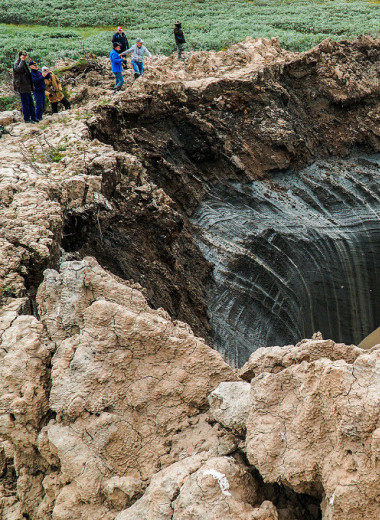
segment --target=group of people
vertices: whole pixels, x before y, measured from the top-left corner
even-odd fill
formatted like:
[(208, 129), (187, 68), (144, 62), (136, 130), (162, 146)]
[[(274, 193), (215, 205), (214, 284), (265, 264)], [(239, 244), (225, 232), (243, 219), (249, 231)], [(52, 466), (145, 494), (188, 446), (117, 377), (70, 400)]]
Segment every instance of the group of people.
[(145, 54), (149, 57), (153, 56), (143, 44), (143, 40), (139, 37), (133, 46), (122, 51), (122, 44), (118, 41), (113, 41), (113, 48), (110, 54), (111, 69), (115, 76), (115, 83), (114, 90), (118, 92), (124, 83), (123, 73), (122, 75), (123, 68), (127, 68), (126, 55), (132, 53), (132, 64), (135, 79), (136, 79), (143, 75), (144, 70), (143, 65), (143, 59)]
[[(20, 94), (23, 116), (25, 123), (35, 123), (42, 120), (47, 96), (50, 102), (53, 113), (58, 113), (58, 103), (62, 103), (65, 109), (71, 109), (70, 103), (63, 93), (62, 85), (56, 75), (46, 67), (42, 67), (40, 71), (36, 62), (32, 60), (28, 62), (28, 55), (26, 51), (20, 51), (13, 67), (14, 89)], [(111, 69), (115, 77), (114, 92), (119, 91), (124, 83), (123, 70), (128, 68), (126, 56), (132, 53), (132, 66), (134, 73), (134, 78), (137, 79), (144, 74), (143, 60), (145, 55), (152, 56), (141, 38), (137, 38), (136, 43), (130, 47), (123, 28), (119, 26), (112, 39), (113, 48), (110, 54)], [(184, 46), (186, 42), (180, 21), (176, 21), (174, 25), (174, 36), (178, 54), (178, 59), (181, 60)]]
[(52, 113), (58, 113), (58, 104), (62, 103), (66, 109), (71, 109), (70, 103), (64, 95), (61, 83), (55, 74), (50, 71), (48, 67), (43, 67), (40, 71), (36, 62), (32, 60), (27, 63), (28, 57), (27, 51), (20, 51), (18, 57), (13, 66), (13, 82), (14, 90), (20, 94), (23, 116), (25, 123), (36, 123), (42, 120), (47, 96), (51, 104)]
[[(121, 26), (119, 26), (112, 39), (113, 48), (110, 53), (111, 69), (115, 77), (114, 93), (120, 90), (124, 83), (123, 70), (128, 68), (126, 57), (128, 54), (132, 54), (132, 59), (131, 63), (134, 73), (135, 80), (144, 74), (143, 60), (145, 55), (151, 58), (151, 54), (145, 46), (143, 41), (141, 38), (137, 38), (136, 43), (129, 48), (128, 40)], [(178, 59), (182, 60), (182, 53), (186, 42), (180, 21), (176, 21), (173, 30), (175, 41), (177, 47)]]

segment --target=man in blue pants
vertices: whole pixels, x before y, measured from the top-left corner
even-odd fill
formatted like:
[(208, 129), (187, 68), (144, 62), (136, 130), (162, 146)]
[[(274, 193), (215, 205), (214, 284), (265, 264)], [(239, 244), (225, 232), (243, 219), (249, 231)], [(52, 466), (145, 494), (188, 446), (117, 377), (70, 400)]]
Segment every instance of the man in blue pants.
[(143, 75), (144, 70), (143, 67), (143, 58), (145, 53), (149, 57), (153, 56), (143, 44), (143, 40), (141, 38), (137, 38), (136, 43), (129, 49), (121, 53), (121, 56), (126, 55), (132, 52), (132, 66), (134, 70), (135, 74), (134, 75), (136, 79)]
[(36, 106), (36, 120), (41, 121), (43, 117), (43, 114), (45, 106), (45, 93), (46, 89), (45, 80), (42, 74), (38, 69), (37, 63), (34, 61), (30, 61), (29, 64), (30, 69), (34, 87), (33, 95), (35, 100)]
[(27, 52), (23, 51), (19, 51), (18, 58), (15, 62), (13, 68), (13, 75), (14, 77), (13, 82), (14, 90), (20, 94), (23, 115), (25, 123), (36, 123), (36, 117), (33, 99), (31, 93), (34, 89), (31, 73), (26, 62), (27, 56)]
[(110, 54), (111, 69), (115, 76), (115, 81), (114, 92), (116, 92), (121, 89), (121, 88), (124, 83), (124, 79), (122, 74), (123, 66), (123, 59), (119, 53), (120, 49), (120, 44), (116, 41), (113, 45), (113, 49)]

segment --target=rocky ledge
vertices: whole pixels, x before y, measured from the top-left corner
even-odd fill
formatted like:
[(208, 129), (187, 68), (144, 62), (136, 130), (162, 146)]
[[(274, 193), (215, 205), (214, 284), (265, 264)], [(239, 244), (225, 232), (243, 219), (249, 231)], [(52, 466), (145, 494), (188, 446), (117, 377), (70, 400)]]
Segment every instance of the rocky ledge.
[(302, 55), (283, 51), (276, 40), (248, 40), (222, 53), (195, 53), (183, 64), (162, 56), (152, 61), (145, 77), (111, 99), (108, 92), (112, 79), (105, 60), (90, 59), (85, 70), (67, 67), (63, 76), (76, 104), (74, 110), (47, 117), (43, 123), (30, 127), (16, 121), (8, 126), (12, 135), (0, 139), (0, 357), (0, 512), (4, 520), (167, 520), (206, 519), (371, 520), (379, 515), (378, 493), (380, 454), (379, 413), (379, 348), (363, 351), (355, 347), (315, 338), (293, 346), (258, 349), (240, 371), (231, 368), (213, 348), (205, 291), (213, 271), (197, 243), (191, 217), (198, 204), (217, 185), (271, 178), (278, 170), (297, 169), (321, 157), (347, 154), (355, 150), (379, 152), (379, 40), (360, 38), (353, 43), (326, 41)]
[(48, 268), (37, 295), (40, 318), (25, 314), (25, 299), (14, 300), (1, 309), (0, 429), (2, 440), (2, 519), (34, 519), (74, 520), (265, 519), (336, 519), (376, 518), (379, 511), (378, 495), (380, 443), (379, 412), (379, 345), (369, 351), (320, 339), (305, 340), (295, 346), (259, 349), (239, 373), (232, 369), (182, 322), (173, 322), (163, 309), (152, 310), (139, 290), (103, 270), (93, 258), (62, 263), (60, 272)]

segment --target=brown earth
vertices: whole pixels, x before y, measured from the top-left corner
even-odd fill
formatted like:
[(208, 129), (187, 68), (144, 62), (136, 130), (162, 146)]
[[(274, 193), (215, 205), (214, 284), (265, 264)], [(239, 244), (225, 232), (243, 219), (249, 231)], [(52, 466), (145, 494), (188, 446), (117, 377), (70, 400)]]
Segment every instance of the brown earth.
[[(137, 281), (146, 289), (149, 302), (155, 307), (164, 306), (172, 316), (188, 322), (196, 333), (208, 338), (209, 328), (203, 290), (210, 275), (210, 267), (204, 260), (193, 238), (195, 231), (189, 223), (188, 217), (204, 195), (216, 184), (233, 179), (241, 181), (268, 176), (274, 171), (301, 167), (319, 157), (346, 154), (359, 147), (369, 151), (380, 150), (379, 74), (379, 40), (360, 38), (354, 43), (337, 43), (327, 40), (311, 51), (299, 55), (282, 50), (276, 39), (254, 41), (249, 39), (225, 52), (217, 53), (194, 53), (183, 65), (174, 58), (159, 58), (147, 67), (146, 77), (116, 96), (114, 101), (94, 108), (97, 115), (89, 121), (90, 135), (118, 149), (138, 157), (146, 170), (147, 185), (141, 181), (136, 190), (124, 176), (103, 178), (104, 191), (115, 202), (115, 212), (100, 212), (97, 216), (102, 226), (103, 242), (99, 240), (94, 215), (88, 221), (76, 220), (76, 242), (66, 247), (97, 257), (103, 265), (119, 276)], [(174, 201), (164, 209), (151, 196), (151, 184), (164, 191)], [(96, 71), (90, 79), (96, 84)]]
[[(252, 359), (241, 374), (262, 397), (241, 403), (226, 419), (222, 412), (210, 416), (208, 396), (220, 383), (243, 383), (240, 378), (206, 342), (193, 334), (208, 336), (209, 328), (204, 293), (211, 270), (196, 244), (189, 217), (200, 199), (218, 182), (266, 177), (278, 169), (298, 168), (320, 156), (347, 154), (357, 146), (369, 151), (380, 150), (379, 71), (380, 41), (361, 37), (353, 43), (326, 41), (302, 55), (283, 51), (276, 40), (248, 40), (222, 53), (194, 53), (183, 63), (161, 56), (148, 63), (146, 76), (112, 98), (109, 92), (112, 79), (106, 60), (91, 58), (85, 70), (65, 70), (62, 78), (71, 92), (74, 110), (47, 117), (40, 125), (28, 126), (15, 120), (9, 127), (13, 135), (0, 139), (0, 348), (0, 441), (0, 511), (4, 520), (96, 520), (216, 518), (302, 520), (320, 518), (318, 504), (322, 501), (325, 518), (354, 520), (359, 507), (364, 519), (372, 520), (379, 506), (375, 494), (378, 464), (378, 420), (372, 372), (378, 350), (373, 350), (366, 359), (353, 346), (323, 346), (313, 354), (303, 345), (272, 355), (279, 362), (272, 371), (271, 355)], [(303, 442), (296, 457), (299, 436), (306, 435), (291, 403), (307, 410), (314, 443)], [(354, 430), (334, 417), (334, 390), (339, 389), (338, 416), (359, 422)], [(309, 405), (316, 384), (326, 401), (324, 408)], [(348, 501), (341, 487), (347, 485), (361, 492)], [(323, 438), (317, 437), (324, 413), (329, 417)], [(289, 424), (294, 426), (287, 447), (281, 441)], [(283, 420), (265, 423), (266, 409)], [(290, 407), (284, 409), (279, 388), (285, 389)], [(324, 460), (325, 446), (333, 446), (335, 457)], [(359, 453), (357, 460), (344, 462), (348, 450)], [(367, 476), (357, 469), (362, 462), (369, 468)], [(265, 451), (270, 450), (273, 464), (268, 467)], [(338, 472), (328, 470), (337, 460), (341, 466)], [(354, 381), (356, 365), (363, 383)], [(213, 402), (218, 403), (225, 395), (219, 391)], [(362, 402), (366, 413), (356, 413)]]
[[(379, 118), (379, 40), (361, 36), (354, 43), (325, 41), (310, 51), (299, 54), (283, 51), (276, 40), (247, 40), (224, 52), (200, 52), (189, 55), (183, 64), (172, 57), (157, 57), (147, 62), (145, 77), (132, 84), (132, 71), (126, 73), (126, 90), (110, 98), (111, 76), (107, 60), (88, 57), (88, 67), (80, 70), (66, 62), (60, 71), (62, 81), (70, 91), (76, 111), (51, 117), (29, 132), (19, 123), (12, 131), (22, 139), (3, 138), (0, 163), (4, 168), (3, 187), (30, 186), (29, 195), (33, 200), (45, 200), (51, 207), (35, 214), (41, 226), (47, 211), (58, 213), (43, 232), (36, 223), (17, 230), (17, 240), (9, 237), (9, 229), (15, 226), (25, 210), (18, 206), (23, 187), (11, 201), (7, 193), (0, 236), (9, 252), (0, 263), (5, 293), (18, 296), (27, 290), (34, 294), (44, 267), (54, 264), (60, 246), (79, 257), (91, 254), (115, 274), (138, 283), (145, 289), (149, 303), (154, 307), (164, 307), (173, 318), (186, 321), (197, 334), (211, 341), (204, 293), (212, 268), (204, 259), (194, 239), (195, 231), (188, 218), (205, 193), (215, 184), (236, 178), (241, 181), (270, 175), (272, 171), (301, 167), (319, 157), (346, 154), (359, 147), (371, 151), (379, 150), (380, 123)], [(30, 170), (33, 183), (19, 180), (18, 167)], [(32, 229), (39, 235), (38, 239), (24, 236)], [(10, 253), (13, 257), (9, 274), (6, 265)], [(76, 195), (64, 195), (69, 190), (77, 190)], [(81, 177), (73, 180), (74, 172)]]

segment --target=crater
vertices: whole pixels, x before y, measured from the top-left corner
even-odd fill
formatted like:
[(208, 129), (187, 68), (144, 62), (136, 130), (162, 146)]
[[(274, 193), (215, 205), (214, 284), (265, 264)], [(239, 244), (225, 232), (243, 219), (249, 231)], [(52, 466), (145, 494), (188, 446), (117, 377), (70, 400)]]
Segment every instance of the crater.
[[(231, 364), (240, 367), (258, 347), (296, 342), (318, 330), (335, 341), (358, 342), (378, 326), (379, 311), (377, 302), (378, 208), (379, 157), (375, 155), (380, 149), (378, 130), (378, 47), (367, 39), (351, 43), (327, 41), (310, 52), (277, 63), (275, 44), (271, 42), (252, 70), (210, 78), (209, 64), (186, 69), (186, 79), (166, 82), (152, 80), (142, 84), (137, 99), (133, 90), (126, 91), (122, 100), (99, 106), (88, 124), (90, 136), (138, 159), (145, 172), (132, 182), (127, 170), (103, 178), (104, 196), (111, 197), (114, 211), (85, 216), (76, 244), (66, 244), (81, 255), (89, 254), (118, 276), (138, 282), (145, 290), (150, 306), (166, 308), (172, 318), (187, 322), (194, 332), (222, 352)], [(357, 73), (347, 85), (332, 76), (333, 65)], [(160, 202), (159, 189), (171, 198), (169, 203)], [(263, 66), (259, 64), (267, 52), (269, 61)], [(355, 158), (338, 159), (355, 153)], [(70, 238), (70, 228), (64, 232)]]
[(217, 347), (234, 366), (241, 366), (257, 348), (274, 345), (293, 344), (319, 330), (323, 336), (338, 342), (358, 344), (363, 338), (378, 326), (380, 321), (380, 289), (377, 282), (380, 276), (380, 228), (379, 224), (380, 194), (380, 154), (368, 156), (360, 155), (347, 159), (319, 161), (297, 173), (289, 171), (272, 174), (270, 179), (254, 181), (244, 185), (236, 182), (214, 188), (201, 203), (193, 214), (192, 221), (198, 228), (198, 244), (206, 259), (214, 264), (213, 277), (208, 287), (206, 300), (210, 317), (211, 335)]

